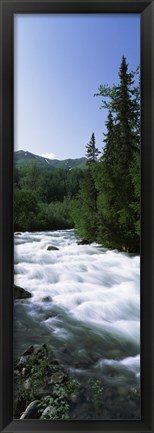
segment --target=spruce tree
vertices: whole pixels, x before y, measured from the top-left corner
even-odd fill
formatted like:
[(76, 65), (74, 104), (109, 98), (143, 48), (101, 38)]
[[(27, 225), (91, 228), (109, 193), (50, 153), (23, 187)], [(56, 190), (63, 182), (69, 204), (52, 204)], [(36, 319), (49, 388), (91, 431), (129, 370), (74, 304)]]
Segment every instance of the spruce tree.
[[(136, 161), (138, 161), (136, 153), (139, 149), (139, 116), (140, 108), (137, 100), (138, 96), (137, 90), (134, 86), (134, 75), (128, 72), (128, 66), (123, 56), (119, 72), (119, 85), (112, 88), (105, 86), (100, 86), (100, 93), (103, 98), (103, 106), (109, 110), (108, 118), (106, 124), (107, 130), (104, 141), (105, 145), (101, 164), (99, 168), (102, 174), (96, 175), (98, 190), (99, 235), (101, 232), (101, 242), (105, 239), (106, 245), (116, 246), (130, 250), (139, 249), (139, 200), (135, 193), (134, 178), (136, 183), (140, 173), (136, 170)], [(106, 103), (106, 97), (110, 99)]]
[(112, 165), (118, 163), (119, 156), (118, 155), (118, 144), (119, 130), (119, 126), (117, 125), (115, 125), (113, 115), (110, 109), (109, 111), (106, 123), (106, 129), (107, 131), (108, 132), (104, 133), (104, 138), (105, 137), (103, 141), (105, 144), (103, 151), (103, 155), (102, 155), (101, 159), (105, 161), (109, 164)]
[(95, 136), (93, 132), (90, 140), (90, 141), (86, 146), (87, 152), (86, 150), (87, 163), (96, 162), (98, 156), (100, 152), (98, 148), (96, 148), (95, 141)]
[(86, 146), (87, 167), (77, 198), (73, 204), (73, 210), (72, 210), (76, 228), (77, 228), (79, 235), (83, 237), (85, 240), (92, 241), (96, 240), (97, 234), (97, 190), (95, 186), (94, 177), (94, 173), (95, 167), (98, 163), (97, 158), (100, 152), (96, 147), (95, 142), (95, 136), (93, 132), (90, 141)]
[(128, 66), (125, 57), (123, 56), (119, 72), (119, 84), (111, 87), (104, 85), (100, 86), (98, 95), (103, 97), (102, 103), (102, 107), (108, 109), (108, 115), (106, 123), (106, 132), (104, 135), (104, 145), (103, 154), (98, 162), (97, 160), (99, 152), (95, 144), (95, 137), (93, 132), (90, 141), (86, 147), (87, 153), (88, 166), (85, 174), (85, 178), (81, 186), (75, 205), (74, 213), (75, 217), (74, 219), (80, 235), (90, 240), (97, 240), (105, 246), (109, 248), (116, 248), (133, 252), (139, 252), (140, 242), (140, 137), (140, 95), (139, 86), (135, 84), (134, 80), (136, 73), (128, 73)]

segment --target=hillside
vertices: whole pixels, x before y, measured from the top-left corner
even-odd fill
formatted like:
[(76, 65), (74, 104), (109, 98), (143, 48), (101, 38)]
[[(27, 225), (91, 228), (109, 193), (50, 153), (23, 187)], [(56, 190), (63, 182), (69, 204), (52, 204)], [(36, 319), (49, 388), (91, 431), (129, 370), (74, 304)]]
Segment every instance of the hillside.
[(27, 151), (19, 150), (21, 151), (16, 151), (14, 154), (14, 159), (15, 165), (19, 167), (24, 166), (31, 162), (35, 162), (42, 166), (46, 167), (57, 168), (61, 168), (70, 170), (74, 168), (85, 168), (86, 164), (86, 159), (84, 156), (83, 158), (71, 159), (61, 160), (44, 158), (44, 157), (37, 155)]

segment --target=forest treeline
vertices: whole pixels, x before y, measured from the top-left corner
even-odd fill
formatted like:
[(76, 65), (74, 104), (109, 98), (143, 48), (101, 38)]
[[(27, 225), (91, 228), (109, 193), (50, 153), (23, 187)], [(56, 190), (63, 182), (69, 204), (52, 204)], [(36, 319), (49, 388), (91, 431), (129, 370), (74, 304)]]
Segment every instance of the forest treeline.
[(97, 241), (106, 247), (138, 253), (140, 249), (140, 91), (139, 68), (134, 72), (128, 72), (128, 65), (125, 57), (123, 56), (119, 71), (119, 83), (111, 87), (101, 84), (96, 95), (102, 98), (102, 108), (107, 110), (106, 133), (104, 134), (102, 152), (99, 151), (96, 145), (94, 131), (86, 147), (87, 167), (83, 170), (79, 169), (67, 170), (60, 169), (52, 171), (42, 169), (35, 164), (19, 169), (15, 168), (14, 180), (15, 184), (14, 193), (15, 212), (15, 230), (49, 230), (75, 227), (79, 235), (90, 242)]
[(58, 169), (45, 168), (36, 163), (32, 162), (23, 167), (14, 167), (14, 227), (15, 231), (21, 231), (46, 230), (67, 229), (75, 227), (72, 217), (72, 204), (74, 199), (79, 191), (80, 185), (84, 177), (84, 173), (82, 169), (78, 168), (70, 170), (58, 168)]

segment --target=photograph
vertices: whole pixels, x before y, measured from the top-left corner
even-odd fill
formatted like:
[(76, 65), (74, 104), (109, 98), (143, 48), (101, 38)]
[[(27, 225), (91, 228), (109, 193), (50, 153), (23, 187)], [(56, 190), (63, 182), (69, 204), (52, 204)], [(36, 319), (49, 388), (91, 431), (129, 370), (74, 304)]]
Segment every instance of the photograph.
[(16, 13), (14, 17), (14, 129), (13, 192), (14, 222), (14, 316), (13, 339), (14, 376), (13, 415), (15, 420), (100, 420), (141, 421), (140, 341), (141, 311), (140, 245), (141, 241), (141, 169), (140, 72), (141, 67), (140, 50), (140, 13), (134, 13), (46, 14)]

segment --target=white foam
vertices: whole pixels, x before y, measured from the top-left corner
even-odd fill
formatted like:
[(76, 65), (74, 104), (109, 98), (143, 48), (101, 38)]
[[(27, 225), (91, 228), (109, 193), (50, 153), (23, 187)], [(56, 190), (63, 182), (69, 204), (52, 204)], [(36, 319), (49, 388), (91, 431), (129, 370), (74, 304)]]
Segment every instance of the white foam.
[[(139, 349), (140, 339), (140, 260), (139, 256), (130, 256), (127, 254), (107, 250), (95, 244), (89, 245), (77, 245), (77, 240), (74, 230), (60, 230), (62, 231), (41, 232), (29, 233), (25, 232), (15, 236), (15, 271), (15, 284), (19, 285), (31, 292), (33, 296), (30, 301), (40, 304), (45, 296), (50, 296), (52, 300), (52, 307), (62, 309), (71, 318), (75, 321), (77, 327), (79, 323), (87, 325), (95, 332), (100, 334), (106, 341), (111, 336), (115, 342), (121, 340), (133, 344)], [(134, 373), (139, 375), (139, 363), (133, 358), (129, 357), (120, 362), (123, 366), (131, 368), (136, 361), (138, 366)], [(61, 335), (61, 337), (66, 339), (68, 334), (64, 323), (63, 330), (59, 328), (58, 321), (54, 322), (54, 331), (56, 335)], [(46, 251), (49, 245), (55, 246), (59, 250), (50, 251)], [(46, 321), (47, 326), (53, 325), (53, 321)]]

